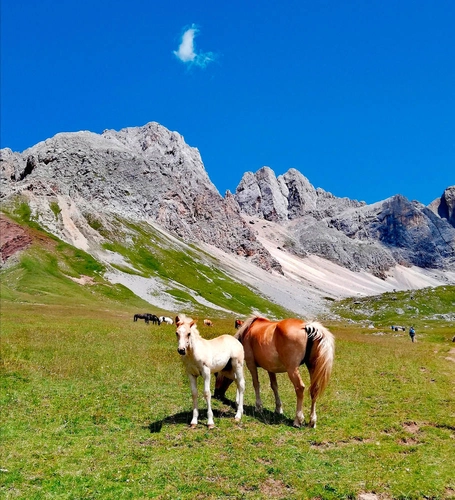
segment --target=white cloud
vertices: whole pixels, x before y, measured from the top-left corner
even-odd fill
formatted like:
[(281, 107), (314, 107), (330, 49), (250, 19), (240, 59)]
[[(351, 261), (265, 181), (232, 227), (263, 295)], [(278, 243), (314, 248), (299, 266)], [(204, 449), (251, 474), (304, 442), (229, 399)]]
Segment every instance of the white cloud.
[(202, 53), (202, 52), (196, 54), (194, 40), (199, 31), (197, 27), (194, 24), (183, 33), (181, 42), (177, 51), (173, 52), (176, 57), (184, 63), (201, 67), (206, 67), (211, 62), (215, 61), (215, 54), (211, 52)]

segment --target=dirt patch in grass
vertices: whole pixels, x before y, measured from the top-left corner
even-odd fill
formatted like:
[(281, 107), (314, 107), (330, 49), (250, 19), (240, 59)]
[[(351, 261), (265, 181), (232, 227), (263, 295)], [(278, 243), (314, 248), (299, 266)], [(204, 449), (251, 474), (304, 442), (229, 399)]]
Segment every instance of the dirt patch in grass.
[(11, 221), (2, 214), (0, 214), (0, 262), (4, 262), (16, 253), (30, 246), (32, 242), (32, 238), (27, 230)]
[(81, 275), (80, 278), (70, 277), (72, 276), (67, 276), (68, 278), (77, 283), (83, 285), (94, 285), (95, 283), (94, 279), (91, 277), (85, 275)]
[(403, 428), (408, 432), (412, 434), (415, 434), (419, 432), (420, 428), (415, 422), (406, 422), (403, 424)]
[(290, 494), (290, 490), (281, 480), (277, 480), (272, 478), (267, 478), (262, 484), (260, 488), (262, 495), (266, 498), (280, 498), (285, 497)]
[(378, 495), (374, 493), (361, 493), (357, 498), (357, 500), (387, 500), (391, 499), (391, 497), (380, 495)]
[(455, 350), (453, 347), (449, 352), (449, 357), (448, 355), (445, 359), (450, 361), (455, 362)]

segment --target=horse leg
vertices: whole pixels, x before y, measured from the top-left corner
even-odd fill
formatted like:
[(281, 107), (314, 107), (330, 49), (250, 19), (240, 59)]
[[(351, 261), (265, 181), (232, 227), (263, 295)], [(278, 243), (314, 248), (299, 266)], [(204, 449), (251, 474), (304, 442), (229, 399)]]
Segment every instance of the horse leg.
[(258, 376), (258, 372), (256, 364), (254, 360), (253, 360), (249, 362), (247, 360), (247, 366), (251, 374), (252, 378), (253, 386), (255, 391), (256, 401), (256, 408), (257, 410), (261, 410), (263, 406), (262, 401), (260, 395), (260, 385)]
[(245, 382), (243, 368), (243, 363), (235, 363), (234, 367), (235, 371), (235, 380), (237, 387), (236, 399), (237, 407), (237, 412), (235, 416), (235, 421), (240, 421), (243, 414), (243, 405), (245, 386)]
[(317, 387), (313, 380), (314, 367), (311, 365), (308, 366), (310, 377), (310, 388), (311, 404), (310, 419), (309, 426), (315, 429), (317, 420), (316, 407), (316, 401), (318, 396), (318, 392)]
[(197, 381), (197, 377), (193, 375), (188, 375), (191, 389), (193, 406), (193, 416), (190, 424), (192, 428), (196, 428), (198, 421), (198, 396)]
[(210, 370), (206, 369), (205, 368), (202, 374), (204, 382), (204, 397), (206, 401), (207, 405), (207, 416), (208, 418), (207, 423), (208, 429), (213, 429), (215, 426), (213, 418), (213, 414), (211, 406), (211, 398), (210, 383), (210, 379), (211, 375)]
[(268, 372), (269, 377), (272, 390), (274, 394), (275, 398), (276, 407), (275, 408), (275, 412), (279, 414), (283, 414), (282, 403), (279, 396), (278, 389), (277, 379), (276, 374), (272, 372)]
[(303, 398), (305, 386), (301, 378), (298, 365), (296, 368), (288, 370), (288, 375), (290, 379), (294, 386), (296, 394), (297, 399), (296, 412), (296, 416), (293, 425), (300, 428), (304, 421), (304, 417), (302, 409), (303, 402)]

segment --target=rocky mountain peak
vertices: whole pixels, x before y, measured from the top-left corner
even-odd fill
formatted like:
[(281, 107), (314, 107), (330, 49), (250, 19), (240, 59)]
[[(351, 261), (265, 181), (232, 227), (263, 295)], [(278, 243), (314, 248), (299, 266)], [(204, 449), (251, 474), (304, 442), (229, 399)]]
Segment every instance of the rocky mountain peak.
[[(20, 194), (27, 197), (44, 226), (65, 240), (66, 236), (58, 225), (54, 224), (50, 202), (65, 203), (72, 208), (72, 216), (76, 225), (87, 226), (86, 214), (113, 214), (129, 219), (154, 221), (186, 241), (193, 242), (201, 241), (248, 258), (263, 268), (281, 270), (280, 265), (257, 240), (254, 234), (244, 221), (232, 199), (224, 199), (210, 180), (204, 167), (198, 150), (187, 145), (180, 134), (172, 132), (154, 121), (142, 127), (125, 128), (119, 131), (106, 130), (101, 135), (89, 132), (61, 133), (19, 154), (6, 150), (1, 151), (2, 196), (4, 200)], [(80, 227), (82, 231), (88, 232), (89, 228)]]
[(447, 188), (441, 198), (432, 204), (433, 212), (418, 202), (411, 202), (403, 196), (397, 195), (383, 201), (370, 205), (346, 198), (339, 198), (320, 188), (315, 189), (299, 171), (292, 169), (277, 178), (269, 167), (264, 167), (255, 173), (247, 172), (243, 177), (234, 195), (243, 214), (287, 225), (289, 237), (285, 245), (288, 251), (300, 256), (315, 254), (354, 271), (367, 271), (383, 278), (388, 270), (397, 265), (413, 266), (438, 269), (453, 268), (455, 264), (455, 231), (451, 222), (455, 216), (455, 188)]
[(346, 198), (338, 198), (320, 188), (315, 189), (306, 177), (304, 177), (297, 169), (291, 169), (277, 178), (270, 167), (263, 167), (255, 173), (246, 172), (236, 190), (235, 197), (243, 213), (265, 219), (273, 222), (291, 220), (310, 214), (318, 219), (338, 213), (348, 207), (359, 206), (365, 204)]
[(431, 210), (442, 218), (446, 219), (454, 228), (455, 226), (455, 186), (450, 186), (446, 188), (441, 197), (433, 201), (428, 207)]

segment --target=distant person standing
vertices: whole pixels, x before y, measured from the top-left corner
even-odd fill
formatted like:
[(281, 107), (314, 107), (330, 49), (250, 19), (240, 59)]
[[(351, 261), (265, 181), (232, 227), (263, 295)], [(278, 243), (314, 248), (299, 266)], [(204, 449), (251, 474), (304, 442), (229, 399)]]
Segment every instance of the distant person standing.
[(415, 330), (413, 326), (411, 326), (409, 330), (409, 334), (412, 341), (413, 343), (415, 340)]

